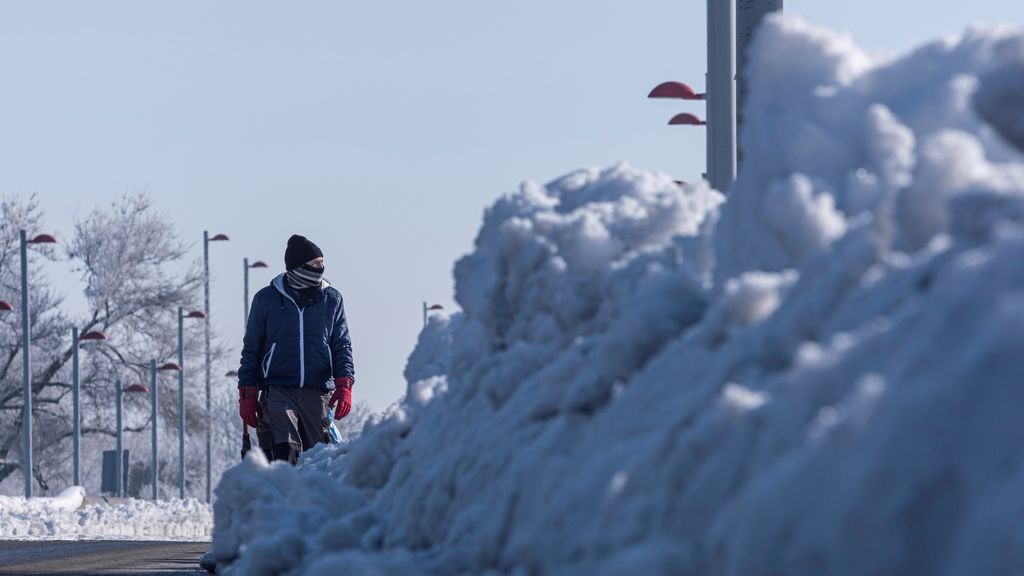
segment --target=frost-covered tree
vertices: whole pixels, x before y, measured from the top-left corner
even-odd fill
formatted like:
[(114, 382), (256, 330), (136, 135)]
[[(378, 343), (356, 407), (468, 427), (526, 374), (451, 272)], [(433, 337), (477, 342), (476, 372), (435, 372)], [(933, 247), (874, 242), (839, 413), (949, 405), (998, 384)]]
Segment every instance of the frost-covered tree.
[[(88, 374), (83, 375), (83, 394), (87, 401), (83, 413), (83, 428), (113, 435), (112, 421), (115, 378), (125, 383), (141, 382), (149, 384), (149, 361), (177, 361), (177, 307), (195, 308), (202, 278), (198, 264), (187, 262), (189, 246), (181, 241), (172, 223), (155, 209), (149, 196), (129, 195), (105, 209), (97, 209), (75, 221), (75, 234), (67, 253), (81, 275), (91, 315), (81, 324), (83, 329), (93, 326), (106, 334), (108, 339), (87, 353)], [(209, 419), (205, 412), (205, 388), (202, 382), (202, 323), (186, 324), (186, 452), (189, 486), (204, 481), (205, 453), (202, 448)], [(177, 493), (177, 377), (162, 375), (158, 377), (160, 418), (163, 434), (160, 473), (165, 488), (173, 481), (172, 493)], [(126, 447), (136, 448), (134, 460), (148, 462), (148, 440), (151, 423), (148, 397), (125, 395), (126, 430), (139, 433), (126, 438)]]
[[(101, 450), (114, 448), (115, 424), (115, 381), (149, 384), (149, 361), (153, 359), (160, 363), (177, 360), (177, 307), (195, 308), (201, 282), (200, 266), (188, 260), (189, 246), (181, 241), (173, 225), (155, 209), (150, 197), (136, 193), (75, 220), (73, 235), (66, 246), (66, 257), (83, 282), (88, 312), (72, 317), (61, 309), (62, 299), (56, 295), (40, 269), (43, 261), (58, 259), (55, 250), (36, 248), (32, 256), (32, 300), (34, 476), (42, 494), (71, 484), (71, 327), (76, 325), (81, 334), (96, 329), (108, 337), (102, 343), (83, 346), (81, 356), (82, 471), (84, 484), (91, 493), (99, 490)], [(7, 478), (22, 469), (21, 442), (22, 376), (21, 372), (20, 319), (16, 312), (0, 318), (6, 335), (0, 342), (0, 485), (7, 492), (16, 492), (21, 483)], [(209, 420), (205, 411), (205, 389), (202, 378), (202, 323), (186, 324), (186, 390), (188, 493), (200, 495), (205, 477), (205, 434)], [(16, 298), (19, 280), (18, 229), (37, 230), (43, 218), (36, 197), (26, 201), (13, 197), (0, 202), (0, 290)], [(161, 375), (158, 379), (159, 409), (158, 419), (162, 435), (159, 469), (166, 496), (177, 494), (177, 439), (178, 401), (176, 376)], [(126, 446), (133, 451), (133, 461), (148, 463), (151, 422), (149, 395), (125, 395)], [(224, 355), (218, 345), (214, 358)]]

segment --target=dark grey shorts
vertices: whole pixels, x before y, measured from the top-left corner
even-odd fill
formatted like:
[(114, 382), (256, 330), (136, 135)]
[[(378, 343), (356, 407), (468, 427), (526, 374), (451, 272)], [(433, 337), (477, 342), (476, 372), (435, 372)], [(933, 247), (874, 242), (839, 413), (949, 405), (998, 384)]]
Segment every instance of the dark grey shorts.
[(269, 420), (271, 436), (275, 445), (288, 444), (300, 451), (308, 450), (317, 444), (324, 441), (324, 420), (327, 414), (327, 404), (329, 400), (329, 393), (313, 389), (272, 387), (267, 391), (266, 416)]

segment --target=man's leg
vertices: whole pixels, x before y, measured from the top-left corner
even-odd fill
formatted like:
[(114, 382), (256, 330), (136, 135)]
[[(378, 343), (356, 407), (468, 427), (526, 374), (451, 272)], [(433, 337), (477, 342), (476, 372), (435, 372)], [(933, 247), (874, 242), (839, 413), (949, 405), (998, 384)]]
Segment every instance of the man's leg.
[(262, 413), (262, 417), (256, 430), (257, 438), (259, 446), (268, 461), (274, 461), (273, 438), (270, 422), (270, 418), (267, 401), (268, 390), (261, 390), (259, 394), (259, 401)]
[(273, 459), (287, 461), (294, 465), (297, 461), (302, 449), (302, 443), (299, 425), (299, 412), (296, 400), (298, 389), (274, 387), (268, 391), (267, 403), (273, 446)]
[(317, 444), (325, 441), (325, 432), (324, 425), (326, 414), (326, 403), (330, 397), (323, 392), (311, 389), (303, 389), (298, 391), (297, 403), (300, 411), (299, 418), (299, 432), (301, 436), (302, 451), (308, 450)]

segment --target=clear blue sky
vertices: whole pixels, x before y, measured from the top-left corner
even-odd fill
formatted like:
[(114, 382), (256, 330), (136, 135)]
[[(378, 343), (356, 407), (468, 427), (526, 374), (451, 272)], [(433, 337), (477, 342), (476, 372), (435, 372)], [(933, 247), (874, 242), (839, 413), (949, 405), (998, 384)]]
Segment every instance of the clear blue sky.
[[(420, 326), (423, 299), (453, 308), (451, 271), (454, 260), (469, 250), (485, 205), (526, 178), (543, 182), (579, 167), (608, 165), (621, 159), (685, 179), (697, 178), (703, 166), (703, 133), (698, 129), (673, 129), (663, 125), (673, 113), (700, 107), (645, 100), (646, 91), (662, 80), (680, 78), (703, 90), (705, 2), (701, 1), (522, 0), (518, 2), (409, 0), (370, 2), (0, 2), (0, 194), (40, 194), (52, 227), (67, 237), (73, 216), (130, 191), (147, 189), (200, 253), (202, 229), (230, 234), (232, 242), (213, 246), (215, 324), (230, 343), (239, 342), (242, 322), (241, 260), (245, 255), (281, 267), (284, 242), (291, 233), (304, 233), (324, 248), (329, 276), (344, 292), (353, 330), (358, 374), (357, 395), (381, 409), (405, 391), (400, 373)], [(1024, 2), (1004, 0), (962, 2), (786, 0), (786, 11), (852, 34), (861, 45), (878, 52), (898, 52), (930, 37), (957, 32), (975, 20), (1024, 23)], [(79, 287), (56, 269), (51, 274), (80, 306)], [(255, 287), (269, 281), (269, 272), (253, 272)]]

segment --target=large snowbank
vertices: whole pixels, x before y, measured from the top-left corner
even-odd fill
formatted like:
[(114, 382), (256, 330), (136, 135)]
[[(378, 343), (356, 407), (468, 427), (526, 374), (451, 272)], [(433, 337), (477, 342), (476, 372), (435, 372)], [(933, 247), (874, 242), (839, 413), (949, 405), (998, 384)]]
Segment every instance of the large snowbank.
[(1024, 221), (1024, 156), (1008, 142), (1019, 142), (1024, 107), (1019, 76), (1005, 76), (1024, 65), (1024, 35), (1016, 31), (979, 27), (893, 60), (872, 58), (843, 38), (794, 19), (774, 19), (758, 39), (743, 141), (746, 164), (728, 200), (701, 185), (680, 189), (667, 177), (622, 166), (577, 172), (543, 187), (528, 183), (488, 209), (474, 252), (456, 264), (456, 296), (464, 312), (430, 321), (407, 367), (408, 394), (350, 445), (316, 448), (296, 470), (252, 456), (224, 476), (215, 507), (214, 553), (224, 574), (323, 573), (371, 574), (538, 573), (583, 574), (1024, 574), (1024, 442)]
[(194, 499), (162, 501), (156, 502), (131, 499), (110, 503), (84, 503), (84, 488), (69, 487), (57, 496), (31, 498), (0, 496), (0, 538), (7, 540), (89, 540), (93, 539), (118, 540), (207, 541), (210, 537), (213, 520), (211, 507)]

